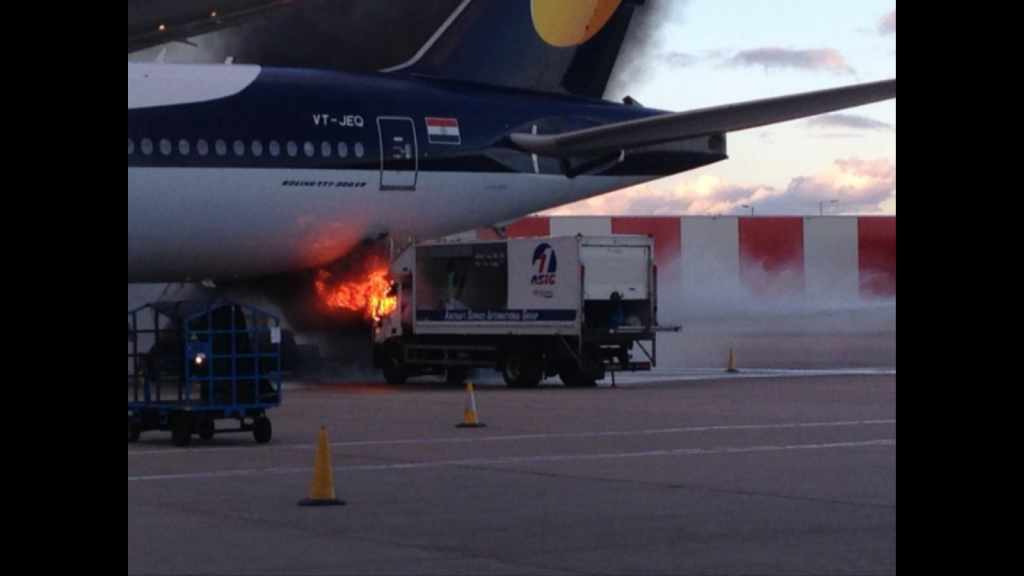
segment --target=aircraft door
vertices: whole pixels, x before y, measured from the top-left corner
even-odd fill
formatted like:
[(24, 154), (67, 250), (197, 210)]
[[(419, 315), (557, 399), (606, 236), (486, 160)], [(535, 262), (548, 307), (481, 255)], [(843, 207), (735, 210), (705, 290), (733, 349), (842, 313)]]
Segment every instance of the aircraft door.
[(382, 166), (381, 183), (381, 191), (415, 191), (418, 180), (418, 146), (414, 121), (409, 118), (394, 118), (382, 117), (377, 120), (380, 134)]

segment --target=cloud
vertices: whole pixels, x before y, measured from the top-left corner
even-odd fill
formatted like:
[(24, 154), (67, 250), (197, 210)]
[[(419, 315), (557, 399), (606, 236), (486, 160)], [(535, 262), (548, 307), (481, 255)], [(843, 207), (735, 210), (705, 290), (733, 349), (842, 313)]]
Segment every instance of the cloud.
[(698, 214), (717, 214), (731, 211), (734, 204), (758, 194), (758, 190), (740, 186), (730, 186), (713, 176), (704, 176), (694, 182), (680, 182), (670, 189), (658, 184), (642, 185), (619, 192), (596, 198), (552, 211), (553, 215), (578, 215), (668, 216)]
[(762, 67), (766, 70), (781, 69), (791, 69), (805, 71), (820, 71), (841, 74), (855, 74), (855, 69), (849, 64), (841, 53), (833, 49), (799, 50), (769, 47), (740, 52), (726, 61), (727, 65), (738, 67)]
[(827, 129), (842, 129), (868, 131), (896, 131), (896, 127), (888, 123), (864, 116), (845, 114), (832, 114), (814, 118), (808, 121), (809, 126), (816, 128)]
[(897, 32), (897, 12), (895, 11), (886, 16), (880, 24), (879, 29), (880, 33), (884, 35), (895, 35)]
[(736, 215), (750, 213), (743, 205), (754, 206), (758, 215), (818, 215), (821, 203), (839, 199), (839, 204), (832, 208), (833, 213), (854, 214), (894, 213), (897, 184), (897, 165), (891, 160), (865, 160), (854, 158), (837, 161), (827, 169), (815, 175), (795, 178), (786, 189), (757, 185), (731, 184), (707, 174), (694, 181), (684, 181), (667, 188), (665, 182), (643, 185), (551, 211), (550, 215), (567, 216), (593, 216), (604, 215), (637, 216)]
[(759, 203), (759, 212), (770, 214), (805, 214), (817, 212), (820, 202), (840, 201), (836, 211), (842, 213), (873, 214), (882, 213), (882, 204), (886, 202), (897, 192), (897, 165), (893, 160), (864, 160), (855, 158), (837, 161), (830, 168), (816, 175), (794, 179), (784, 193), (766, 199)]
[(889, 199), (882, 203), (881, 208), (882, 212), (886, 214), (896, 214), (897, 210), (897, 193), (894, 191)]
[(659, 55), (659, 59), (667, 66), (673, 68), (688, 68), (697, 64), (699, 59), (696, 55), (678, 52), (670, 52)]

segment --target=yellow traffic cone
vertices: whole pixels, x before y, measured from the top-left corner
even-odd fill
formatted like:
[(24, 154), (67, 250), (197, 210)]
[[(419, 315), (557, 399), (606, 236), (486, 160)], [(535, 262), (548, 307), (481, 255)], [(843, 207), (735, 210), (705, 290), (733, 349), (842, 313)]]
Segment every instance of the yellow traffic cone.
[(327, 429), (323, 427), (320, 432), (312, 487), (308, 498), (299, 502), (299, 506), (306, 507), (342, 506), (346, 503), (336, 498)]
[(732, 374), (737, 374), (740, 372), (737, 365), (737, 359), (736, 354), (734, 349), (730, 351), (729, 367), (728, 365), (727, 373)]
[(467, 382), (467, 389), (468, 397), (467, 406), (464, 414), (463, 423), (457, 426), (457, 428), (464, 429), (473, 429), (486, 428), (486, 425), (480, 422), (475, 397), (475, 390), (472, 382)]

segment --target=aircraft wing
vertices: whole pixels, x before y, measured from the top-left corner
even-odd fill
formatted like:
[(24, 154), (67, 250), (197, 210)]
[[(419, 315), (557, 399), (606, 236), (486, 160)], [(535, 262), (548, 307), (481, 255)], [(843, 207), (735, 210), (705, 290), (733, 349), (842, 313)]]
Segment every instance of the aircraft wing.
[(239, 26), (267, 16), (283, 9), (296, 7), (322, 0), (224, 0), (220, 1), (202, 0), (128, 0), (128, 54), (168, 42), (185, 41), (189, 38), (223, 29)]
[(525, 151), (542, 156), (566, 158), (591, 156), (640, 148), (693, 138), (735, 132), (819, 115), (897, 98), (896, 80), (887, 81), (706, 109), (665, 115), (608, 125), (557, 135), (516, 134), (511, 137), (514, 143)]

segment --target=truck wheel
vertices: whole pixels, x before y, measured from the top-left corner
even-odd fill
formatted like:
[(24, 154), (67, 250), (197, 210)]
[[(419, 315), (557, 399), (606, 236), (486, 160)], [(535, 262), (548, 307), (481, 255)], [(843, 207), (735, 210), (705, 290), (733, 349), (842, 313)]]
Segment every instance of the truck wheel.
[(461, 387), (465, 386), (469, 376), (469, 372), (467, 370), (459, 368), (449, 368), (446, 373), (446, 380), (447, 384), (453, 387)]
[(211, 440), (215, 437), (216, 431), (214, 420), (204, 420), (198, 424), (198, 432), (200, 439), (207, 441)]
[(130, 418), (128, 420), (128, 443), (133, 444), (138, 443), (141, 437), (142, 430), (140, 425), (136, 423)]
[(402, 348), (397, 345), (391, 345), (386, 348), (383, 364), (383, 371), (385, 379), (388, 384), (395, 386), (406, 384), (409, 377), (409, 373)]
[(523, 350), (518, 348), (512, 348), (506, 354), (502, 371), (505, 382), (510, 388), (527, 389), (538, 387), (543, 379), (543, 364), (532, 357)]
[(568, 388), (596, 388), (598, 385), (596, 379), (585, 377), (580, 370), (579, 367), (574, 365), (574, 366), (563, 368), (560, 373), (560, 378), (563, 384)]
[(264, 416), (256, 420), (253, 433), (255, 441), (259, 444), (264, 445), (270, 443), (273, 436), (273, 427), (271, 421)]
[(190, 446), (192, 439), (192, 428), (190, 419), (186, 417), (181, 417), (176, 420), (172, 429), (172, 442), (175, 447), (184, 448)]

